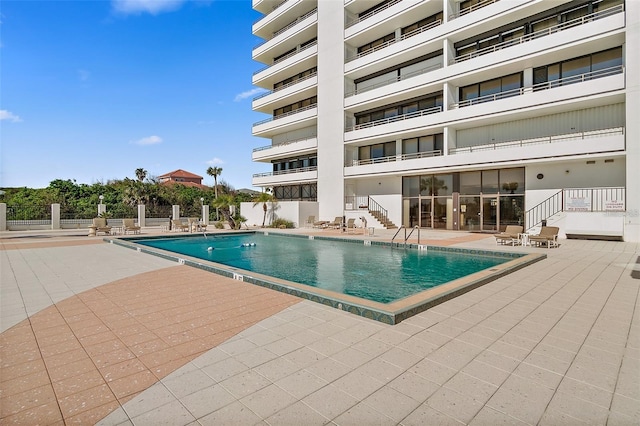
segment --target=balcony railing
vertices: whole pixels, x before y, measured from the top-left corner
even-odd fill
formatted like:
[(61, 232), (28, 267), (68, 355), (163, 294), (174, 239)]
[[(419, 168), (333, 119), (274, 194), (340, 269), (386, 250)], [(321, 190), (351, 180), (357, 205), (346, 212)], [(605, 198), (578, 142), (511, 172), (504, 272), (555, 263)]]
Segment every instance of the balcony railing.
[(385, 4), (379, 8), (372, 11), (364, 15), (360, 16), (354, 20), (347, 23), (345, 29), (349, 28), (354, 25), (365, 20), (370, 18), (383, 11), (401, 2), (403, 0), (396, 0)]
[(392, 162), (431, 157), (443, 155), (441, 150), (434, 150), (432, 151), (427, 151), (415, 153), (407, 154), (396, 155), (384, 157), (373, 158), (371, 159), (353, 160), (349, 163), (345, 163), (345, 167), (361, 166), (375, 164)]
[(345, 94), (345, 98), (364, 93), (377, 88), (382, 87), (401, 81), (420, 75), (427, 73), (436, 69), (442, 68), (442, 64), (437, 64), (431, 66), (420, 69), (412, 72), (382, 81), (378, 83), (348, 92)]
[(416, 29), (410, 32), (403, 34), (401, 37), (390, 40), (365, 51), (361, 52), (356, 55), (347, 58), (346, 63), (360, 58), (385, 48), (394, 44), (408, 39), (438, 26), (442, 24), (442, 21), (439, 19), (422, 27)]
[(253, 149), (253, 152), (257, 152), (270, 149), (275, 148), (283, 147), (288, 145), (293, 144), (315, 138), (315, 136), (311, 137), (307, 137), (283, 142), (276, 144), (269, 145), (256, 148)]
[(462, 9), (456, 14), (451, 15), (449, 19), (452, 20), (457, 18), (468, 14), (474, 11), (484, 7), (491, 4), (498, 2), (500, 0), (485, 0), (464, 9)]
[(317, 12), (317, 7), (311, 11), (297, 18), (293, 21), (280, 29), (274, 32), (270, 38), (264, 40), (256, 45), (254, 48), (255, 49), (265, 44), (279, 35), (283, 33), (289, 29), (297, 25), (297, 24), (311, 16)]
[(617, 66), (582, 74), (536, 84), (530, 87), (523, 87), (506, 91), (483, 96), (477, 98), (469, 99), (451, 105), (451, 108), (460, 108), (498, 100), (521, 95), (528, 92), (545, 90), (558, 87), (592, 80), (622, 73), (624, 69), (623, 65)]
[(273, 61), (272, 65), (268, 65), (254, 72), (253, 75), (255, 75), (263, 71), (296, 55), (299, 53), (317, 45), (317, 41), (308, 44), (293, 52), (278, 59)]
[(278, 171), (268, 172), (253, 174), (253, 178), (283, 175), (306, 172), (317, 171), (317, 166), (312, 166), (308, 167), (304, 167)]
[(354, 126), (348, 127), (344, 130), (347, 132), (391, 123), (410, 119), (432, 114), (442, 112), (442, 107), (440, 106), (431, 108), (387, 118), (370, 122), (358, 124)]
[(264, 92), (260, 94), (253, 98), (253, 102), (259, 99), (269, 95), (285, 89), (297, 84), (308, 79), (312, 78), (317, 76), (317, 72), (313, 72), (313, 73), (301, 78), (288, 83), (270, 91)]
[(256, 123), (252, 126), (256, 126), (283, 118), (288, 117), (295, 114), (309, 110), (317, 107), (317, 104), (315, 104), (304, 107), (281, 114), (277, 116), (266, 119)]
[(453, 148), (449, 150), (449, 154), (456, 154), (477, 152), (494, 150), (508, 148), (521, 147), (533, 145), (548, 144), (560, 142), (564, 142), (574, 140), (580, 140), (607, 136), (620, 135), (624, 135), (624, 127), (613, 128), (583, 132), (564, 134), (535, 138), (486, 144), (467, 147)]
[[(285, 0), (273, 6), (271, 12), (275, 11), (277, 9), (287, 2), (287, 0)], [(268, 15), (265, 15), (255, 20), (253, 24), (255, 25), (257, 23), (261, 20)]]
[(624, 11), (624, 5), (621, 4), (602, 11), (597, 12), (551, 27), (510, 40), (468, 53), (456, 57), (450, 60), (449, 64), (454, 64), (491, 53), (516, 45), (524, 43), (549, 35), (582, 25), (586, 23), (607, 17)]

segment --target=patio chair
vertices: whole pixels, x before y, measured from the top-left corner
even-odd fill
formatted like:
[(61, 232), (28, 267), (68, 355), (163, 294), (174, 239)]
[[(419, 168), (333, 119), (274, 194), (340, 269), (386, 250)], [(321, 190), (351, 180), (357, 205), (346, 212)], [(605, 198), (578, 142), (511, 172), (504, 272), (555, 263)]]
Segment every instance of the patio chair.
[(127, 218), (122, 220), (123, 232), (126, 236), (127, 232), (131, 232), (134, 234), (139, 234), (142, 227), (135, 225), (134, 219)]
[(554, 227), (542, 226), (539, 235), (529, 235), (529, 241), (531, 244), (535, 243), (539, 246), (546, 242), (547, 248), (556, 247), (559, 245), (557, 240), (559, 229), (559, 227)]
[(305, 224), (305, 227), (313, 227), (315, 220), (315, 216), (311, 215), (312, 216), (309, 216)]
[(509, 243), (512, 245), (519, 241), (519, 236), (523, 231), (523, 226), (513, 225), (508, 225), (503, 232), (493, 235), (496, 239), (496, 244), (500, 244)]
[(326, 227), (329, 227), (339, 229), (342, 227), (343, 222), (343, 218), (342, 216), (339, 216), (335, 217), (334, 221), (330, 222), (326, 224)]
[(321, 220), (319, 221), (314, 221), (313, 223), (313, 227), (316, 228), (325, 228), (329, 222), (330, 221)]
[(103, 233), (106, 235), (110, 235), (112, 227), (107, 225), (106, 218), (95, 218), (94, 217), (92, 225), (88, 228), (90, 228), (90, 234), (88, 235), (97, 235), (97, 233)]
[(172, 228), (173, 230), (182, 231), (188, 231), (189, 229), (189, 225), (184, 223), (179, 219), (172, 219)]
[(346, 229), (347, 233), (355, 233), (357, 228), (355, 224), (355, 218), (349, 218), (347, 221), (346, 225)]

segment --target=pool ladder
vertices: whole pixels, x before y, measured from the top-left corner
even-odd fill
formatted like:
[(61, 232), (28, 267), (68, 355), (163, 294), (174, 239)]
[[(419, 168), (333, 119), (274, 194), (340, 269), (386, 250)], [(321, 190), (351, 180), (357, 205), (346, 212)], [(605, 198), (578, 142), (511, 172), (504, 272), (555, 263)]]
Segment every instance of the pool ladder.
[(391, 245), (393, 248), (393, 242), (396, 237), (400, 232), (400, 230), (404, 229), (404, 244), (406, 248), (407, 241), (411, 236), (413, 232), (417, 229), (418, 231), (418, 246), (420, 243), (420, 227), (416, 225), (412, 228), (408, 235), (407, 234), (407, 228), (403, 225), (401, 225), (398, 230), (394, 235), (391, 241)]

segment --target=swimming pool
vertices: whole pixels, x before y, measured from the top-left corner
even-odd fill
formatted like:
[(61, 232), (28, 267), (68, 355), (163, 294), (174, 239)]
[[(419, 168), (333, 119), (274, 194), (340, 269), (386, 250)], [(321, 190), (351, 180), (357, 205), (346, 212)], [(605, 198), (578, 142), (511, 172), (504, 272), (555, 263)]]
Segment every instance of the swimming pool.
[(463, 290), (467, 291), (535, 260), (522, 253), (505, 253), (488, 251), (452, 249), (430, 246), (425, 250), (399, 248), (389, 244), (358, 240), (249, 232), (200, 236), (149, 238), (129, 238), (120, 240), (122, 245), (134, 244), (139, 251), (145, 251), (245, 281), (269, 287), (385, 322), (394, 323), (454, 296)]

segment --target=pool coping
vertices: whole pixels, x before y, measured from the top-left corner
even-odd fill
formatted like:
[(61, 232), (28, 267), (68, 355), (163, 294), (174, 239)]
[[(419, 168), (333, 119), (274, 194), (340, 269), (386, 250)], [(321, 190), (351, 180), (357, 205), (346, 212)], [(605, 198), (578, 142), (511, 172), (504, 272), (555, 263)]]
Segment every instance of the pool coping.
[[(196, 238), (202, 235), (194, 234), (169, 236), (165, 235), (118, 237), (104, 237), (104, 241), (144, 253), (156, 256), (188, 266), (197, 268), (223, 276), (278, 291), (391, 325), (395, 325), (410, 317), (511, 273), (546, 258), (546, 254), (540, 253), (505, 252), (480, 249), (469, 249), (444, 246), (395, 243), (340, 237), (271, 233), (280, 237), (328, 240), (368, 245), (377, 245), (418, 250), (430, 250), (509, 257), (514, 259), (503, 263), (387, 304), (318, 288), (249, 271), (156, 248), (136, 244), (132, 241), (171, 238)], [(237, 231), (226, 233), (219, 233), (214, 235), (264, 234), (269, 236), (269, 231)]]

